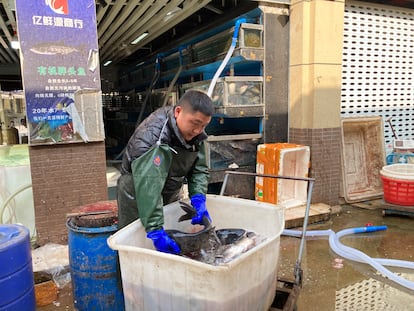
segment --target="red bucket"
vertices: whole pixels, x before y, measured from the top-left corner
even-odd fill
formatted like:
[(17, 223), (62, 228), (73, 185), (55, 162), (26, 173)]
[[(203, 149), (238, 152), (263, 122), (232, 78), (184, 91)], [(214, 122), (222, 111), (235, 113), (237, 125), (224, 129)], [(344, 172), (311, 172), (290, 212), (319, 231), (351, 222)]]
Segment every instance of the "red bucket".
[(384, 201), (389, 203), (398, 205), (409, 206), (414, 205), (414, 181), (408, 180), (403, 180), (390, 178), (383, 175), (381, 175), (382, 181), (383, 183)]

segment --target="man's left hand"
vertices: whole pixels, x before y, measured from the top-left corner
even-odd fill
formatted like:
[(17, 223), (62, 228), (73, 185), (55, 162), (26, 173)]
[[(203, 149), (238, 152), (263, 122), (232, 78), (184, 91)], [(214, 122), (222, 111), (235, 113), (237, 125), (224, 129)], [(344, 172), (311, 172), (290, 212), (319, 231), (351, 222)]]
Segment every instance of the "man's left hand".
[(195, 209), (197, 214), (192, 218), (191, 224), (196, 225), (194, 224), (198, 224), (202, 225), (203, 223), (203, 218), (205, 217), (211, 222), (212, 222), (211, 218), (207, 210), (206, 205), (206, 196), (202, 194), (196, 194), (191, 197), (191, 203), (192, 205)]

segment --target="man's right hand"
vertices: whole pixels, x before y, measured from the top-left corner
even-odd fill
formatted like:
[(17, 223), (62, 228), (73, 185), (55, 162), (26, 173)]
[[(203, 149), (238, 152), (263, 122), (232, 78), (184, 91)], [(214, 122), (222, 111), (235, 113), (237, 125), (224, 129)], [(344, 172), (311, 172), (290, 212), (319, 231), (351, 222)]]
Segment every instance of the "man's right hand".
[(154, 246), (158, 251), (166, 253), (175, 254), (179, 254), (181, 251), (179, 245), (170, 237), (166, 233), (163, 228), (160, 229), (151, 231), (147, 233), (147, 238), (150, 238), (153, 242)]

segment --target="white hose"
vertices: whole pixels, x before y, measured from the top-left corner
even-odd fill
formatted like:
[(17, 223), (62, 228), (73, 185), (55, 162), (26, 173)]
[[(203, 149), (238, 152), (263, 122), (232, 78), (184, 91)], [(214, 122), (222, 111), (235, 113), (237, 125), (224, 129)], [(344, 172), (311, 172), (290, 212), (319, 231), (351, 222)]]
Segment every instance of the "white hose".
[(239, 29), (241, 23), (246, 22), (246, 19), (243, 18), (236, 21), (235, 30), (232, 38), (232, 42), (230, 47), (226, 55), (215, 74), (209, 86), (207, 93), (208, 96), (211, 97), (215, 86), (218, 79), (220, 75), (224, 69), (233, 53), (234, 50), (237, 42), (237, 38)]
[[(358, 250), (344, 245), (340, 242), (340, 238), (346, 235), (367, 232), (372, 232), (380, 230), (386, 230), (385, 226), (373, 226), (369, 227), (353, 228), (343, 230), (336, 233), (331, 230), (317, 230), (307, 231), (305, 237), (329, 237), (329, 244), (331, 248), (335, 253), (344, 258), (350, 260), (368, 264), (373, 267), (387, 278), (411, 290), (414, 290), (414, 282), (410, 281), (395, 274), (383, 266), (389, 266), (400, 267), (410, 269), (414, 269), (414, 262), (408, 261), (390, 259), (376, 258), (372, 258)], [(282, 234), (283, 235), (298, 237), (302, 237), (302, 231), (292, 230), (284, 230)]]
[[(348, 258), (352, 258), (353, 261), (364, 262), (358, 258), (360, 258), (359, 254), (365, 254), (360, 251), (345, 245), (340, 242), (340, 240), (343, 236), (357, 233), (359, 232), (354, 232), (355, 228), (351, 229), (346, 229), (338, 232), (334, 235), (335, 241), (335, 245), (341, 249), (349, 252)], [(371, 258), (375, 261), (384, 266), (389, 266), (405, 268), (410, 269), (414, 269), (414, 262), (401, 260), (382, 258)]]
[(32, 185), (31, 184), (28, 184), (24, 185), (15, 190), (11, 195), (7, 197), (5, 201), (1, 204), (0, 209), (0, 221), (3, 222), (4, 212), (7, 206), (12, 199), (17, 195), (27, 189), (32, 187)]
[[(330, 229), (326, 230), (315, 230), (307, 231), (305, 235), (307, 236), (305, 237), (330, 237), (328, 236), (332, 233), (335, 233)], [(301, 237), (302, 235), (302, 231), (296, 230), (285, 229), (284, 231), (283, 229), (282, 235), (297, 237)]]
[[(32, 184), (25, 184), (17, 189), (9, 196), (6, 199), (0, 206), (0, 223), (6, 223), (8, 222), (3, 222), (4, 214), (7, 206), (14, 198), (16, 196), (27, 189), (31, 188), (32, 186)], [(13, 210), (10, 212), (12, 215), (12, 216), (8, 221), (12, 220), (13, 216), (16, 218), (15, 214), (15, 210)], [(34, 238), (34, 233), (33, 235), (31, 238)], [(35, 232), (35, 227), (33, 231), (34, 232)]]
[(356, 233), (351, 229), (347, 229), (341, 231), (336, 234), (331, 234), (329, 237), (329, 243), (332, 250), (339, 255), (347, 259), (349, 253), (351, 256), (352, 260), (357, 261), (362, 263), (366, 263), (370, 265), (376, 269), (385, 276), (391, 280), (411, 290), (414, 290), (414, 282), (405, 279), (395, 274), (391, 271), (386, 268), (381, 264), (377, 260), (373, 259), (364, 253), (356, 249), (349, 247), (343, 245), (340, 241), (340, 237), (351, 234)]
[[(372, 259), (385, 266), (390, 266), (410, 269), (414, 269), (414, 262), (394, 259), (374, 258)], [(355, 228), (351, 229), (345, 229), (348, 230), (347, 234), (342, 233), (346, 230), (339, 231), (341, 232), (336, 233), (330, 229), (326, 230), (312, 230), (306, 232), (306, 237), (322, 237), (329, 238), (332, 234), (337, 236), (341, 235), (340, 237), (348, 234), (354, 234)], [(285, 229), (282, 234), (287, 236), (300, 237), (302, 236), (302, 231)], [(355, 261), (359, 261), (359, 257), (353, 256), (350, 252), (346, 257), (347, 259)], [(342, 242), (340, 248), (344, 250), (354, 249), (344, 245), (343, 246)]]

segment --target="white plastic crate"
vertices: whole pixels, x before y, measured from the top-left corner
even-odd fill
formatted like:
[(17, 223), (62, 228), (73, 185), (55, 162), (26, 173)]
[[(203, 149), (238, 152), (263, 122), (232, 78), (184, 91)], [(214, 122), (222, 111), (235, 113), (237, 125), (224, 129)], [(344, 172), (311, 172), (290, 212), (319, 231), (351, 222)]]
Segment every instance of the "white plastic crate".
[(374, 117), (366, 117), (344, 118), (341, 121), (341, 133), (342, 137), (341, 141), (342, 181), (341, 194), (347, 203), (362, 201), (370, 199), (379, 198), (383, 195), (383, 190), (381, 180), (380, 171), (385, 164), (385, 148), (383, 130), (383, 122), (382, 117), (372, 116)]

